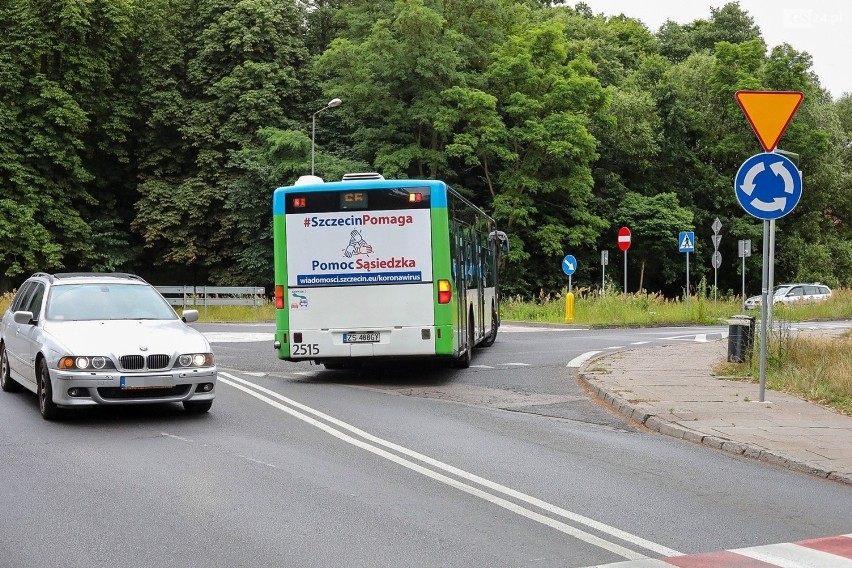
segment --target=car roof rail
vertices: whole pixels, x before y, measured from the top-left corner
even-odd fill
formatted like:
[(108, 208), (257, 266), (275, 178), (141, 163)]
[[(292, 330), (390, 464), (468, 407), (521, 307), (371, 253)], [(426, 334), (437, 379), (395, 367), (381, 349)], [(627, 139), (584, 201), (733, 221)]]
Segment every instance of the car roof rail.
[(55, 273), (53, 276), (59, 279), (70, 278), (101, 277), (111, 277), (136, 280), (142, 282), (146, 282), (144, 279), (137, 275), (128, 273), (112, 272), (70, 272), (66, 273)]
[(45, 272), (36, 272), (31, 275), (31, 277), (43, 277), (47, 278), (51, 280), (53, 279), (53, 275), (50, 274)]

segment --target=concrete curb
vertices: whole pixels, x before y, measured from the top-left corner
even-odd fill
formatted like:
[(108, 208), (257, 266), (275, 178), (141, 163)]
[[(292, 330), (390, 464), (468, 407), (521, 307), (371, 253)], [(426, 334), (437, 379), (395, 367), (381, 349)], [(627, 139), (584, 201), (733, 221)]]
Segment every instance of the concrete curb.
[(739, 455), (776, 465), (792, 470), (847, 484), (852, 485), (852, 477), (843, 473), (826, 470), (808, 463), (801, 462), (777, 452), (770, 451), (760, 447), (710, 435), (683, 427), (635, 406), (625, 399), (595, 383), (583, 372), (584, 366), (601, 357), (595, 357), (581, 366), (577, 371), (577, 376), (595, 397), (609, 405), (632, 422), (643, 426), (654, 432), (721, 450), (735, 455)]

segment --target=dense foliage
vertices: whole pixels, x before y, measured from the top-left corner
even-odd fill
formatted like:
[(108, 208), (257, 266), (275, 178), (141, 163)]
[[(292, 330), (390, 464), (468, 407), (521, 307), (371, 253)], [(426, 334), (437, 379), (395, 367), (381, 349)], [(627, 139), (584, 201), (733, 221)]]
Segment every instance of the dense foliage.
[[(291, 183), (311, 166), (311, 116), (335, 96), (345, 103), (316, 117), (316, 171), (328, 180), (347, 171), (376, 170), (388, 177), (444, 178), (493, 215), (512, 240), (504, 269), (506, 293), (532, 298), (566, 286), (559, 262), (569, 252), (580, 261), (574, 285), (600, 286), (600, 250), (611, 250), (607, 276), (620, 283), (623, 273), (614, 238), (620, 225), (630, 225), (634, 239), (628, 258), (628, 286), (679, 295), (684, 284), (684, 258), (677, 250), (678, 231), (696, 231), (691, 281), (712, 280), (710, 226), (717, 216), (722, 223), (720, 289), (738, 291), (741, 276), (736, 240), (749, 238), (759, 247), (763, 225), (740, 209), (731, 186), (737, 167), (761, 148), (732, 96), (739, 89), (804, 91), (805, 100), (780, 143), (783, 149), (797, 153), (805, 188), (799, 207), (778, 222), (775, 280), (819, 280), (836, 287), (852, 285), (852, 94), (833, 101), (812, 71), (810, 56), (789, 45), (767, 46), (752, 18), (734, 1), (687, 25), (668, 22), (655, 32), (633, 18), (596, 16), (584, 3), (573, 7), (538, 0), (4, 0), (0, 12), (0, 290), (14, 288), (30, 271), (121, 270), (136, 272), (156, 283), (272, 285), (271, 193), (275, 187)], [(760, 263), (757, 255), (745, 265), (749, 290), (759, 287)]]

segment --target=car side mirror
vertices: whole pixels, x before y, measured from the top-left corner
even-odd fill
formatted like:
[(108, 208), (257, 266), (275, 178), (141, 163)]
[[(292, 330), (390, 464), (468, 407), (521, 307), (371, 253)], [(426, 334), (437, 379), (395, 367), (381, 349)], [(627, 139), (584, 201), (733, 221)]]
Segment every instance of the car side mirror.
[(33, 319), (33, 313), (29, 311), (17, 311), (13, 313), (13, 318), (15, 323), (22, 324), (30, 324)]
[(198, 310), (190, 309), (189, 310), (185, 309), (182, 313), (182, 320), (186, 323), (196, 322), (199, 318), (199, 314)]

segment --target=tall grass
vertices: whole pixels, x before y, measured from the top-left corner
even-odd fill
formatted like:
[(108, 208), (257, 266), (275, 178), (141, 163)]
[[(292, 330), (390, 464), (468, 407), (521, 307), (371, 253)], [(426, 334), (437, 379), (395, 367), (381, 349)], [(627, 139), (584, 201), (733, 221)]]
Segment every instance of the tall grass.
[[(775, 331), (768, 338), (767, 352), (766, 383), (767, 388), (778, 390), (799, 396), (813, 402), (828, 406), (852, 416), (852, 332), (847, 332), (839, 336), (831, 336), (808, 333), (792, 333), (782, 326), (780, 331)], [(752, 376), (759, 379), (759, 359), (756, 355), (751, 361), (750, 370)]]
[(7, 292), (0, 295), (0, 313), (5, 313), (11, 303), (14, 293), (15, 292)]
[[(621, 293), (611, 287), (604, 292), (582, 288), (574, 291), (574, 307), (573, 320), (567, 321), (565, 307), (567, 288), (556, 295), (543, 295), (535, 300), (526, 300), (518, 296), (507, 298), (501, 303), (501, 318), (506, 320), (555, 323), (571, 323), (581, 325), (640, 325), (644, 326), (687, 323), (706, 324), (717, 324), (734, 315), (743, 313), (741, 296), (718, 295), (716, 302), (701, 280), (697, 293), (685, 298), (669, 299), (655, 293)], [(791, 321), (825, 319), (852, 318), (852, 289), (834, 291), (832, 298), (826, 302), (794, 305), (777, 305), (773, 311), (776, 317)], [(759, 310), (752, 310), (749, 315), (759, 317)]]
[[(187, 309), (197, 309), (199, 312), (199, 321), (206, 322), (275, 322), (275, 310), (273, 302), (266, 302), (260, 306), (231, 306), (227, 305), (205, 306), (201, 305), (195, 306), (187, 306)], [(182, 307), (175, 307), (178, 313), (182, 313)]]

